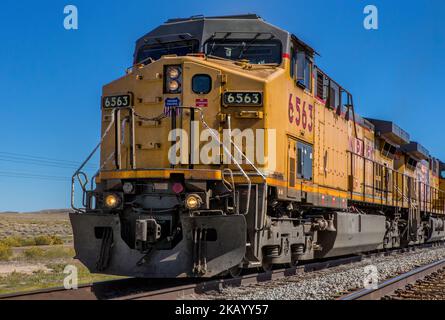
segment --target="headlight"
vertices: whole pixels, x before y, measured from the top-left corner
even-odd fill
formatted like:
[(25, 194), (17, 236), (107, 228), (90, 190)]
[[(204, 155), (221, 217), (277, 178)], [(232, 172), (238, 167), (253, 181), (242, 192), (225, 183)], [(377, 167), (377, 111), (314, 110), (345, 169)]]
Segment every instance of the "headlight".
[(193, 210), (197, 209), (201, 206), (203, 202), (200, 196), (199, 195), (191, 194), (193, 195), (188, 195), (185, 202), (185, 205), (188, 209)]
[(178, 90), (180, 86), (178, 81), (174, 80), (173, 80), (168, 83), (168, 90), (172, 92), (174, 92)]
[(178, 79), (180, 75), (180, 72), (178, 68), (172, 67), (173, 68), (169, 68), (167, 72), (167, 76), (171, 79)]
[(178, 94), (182, 93), (183, 74), (181, 65), (168, 65), (164, 67), (164, 73), (165, 77), (164, 84), (164, 93), (167, 94)]
[(114, 209), (120, 206), (121, 202), (121, 201), (120, 197), (115, 194), (109, 194), (105, 196), (104, 203), (105, 207), (109, 209)]

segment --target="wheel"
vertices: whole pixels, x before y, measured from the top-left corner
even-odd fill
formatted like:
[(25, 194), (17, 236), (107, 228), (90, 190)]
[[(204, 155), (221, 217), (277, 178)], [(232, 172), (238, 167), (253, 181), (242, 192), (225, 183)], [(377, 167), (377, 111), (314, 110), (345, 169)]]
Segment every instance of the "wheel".
[(287, 263), (283, 265), (284, 267), (284, 269), (290, 269), (294, 266), (293, 265), (292, 263)]
[(291, 263), (290, 264), (290, 268), (292, 268), (297, 267), (299, 263), (299, 259), (298, 258), (296, 259), (292, 259)]
[(243, 269), (239, 266), (236, 266), (234, 267), (229, 270), (229, 275), (233, 278), (238, 278), (242, 273)]
[(273, 264), (270, 262), (263, 262), (262, 267), (264, 271), (264, 272), (268, 273), (266, 272), (271, 272), (273, 269)]

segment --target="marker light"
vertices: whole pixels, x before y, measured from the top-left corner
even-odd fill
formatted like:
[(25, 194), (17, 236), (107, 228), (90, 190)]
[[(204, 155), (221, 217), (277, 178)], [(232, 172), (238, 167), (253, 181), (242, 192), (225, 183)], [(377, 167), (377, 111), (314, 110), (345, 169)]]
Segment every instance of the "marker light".
[(203, 201), (202, 201), (201, 197), (195, 194), (193, 194), (186, 197), (185, 205), (188, 209), (193, 210), (197, 209), (201, 206)]
[(184, 188), (182, 184), (180, 183), (174, 183), (172, 187), (173, 192), (176, 192), (174, 193), (179, 194), (183, 192), (184, 190)]

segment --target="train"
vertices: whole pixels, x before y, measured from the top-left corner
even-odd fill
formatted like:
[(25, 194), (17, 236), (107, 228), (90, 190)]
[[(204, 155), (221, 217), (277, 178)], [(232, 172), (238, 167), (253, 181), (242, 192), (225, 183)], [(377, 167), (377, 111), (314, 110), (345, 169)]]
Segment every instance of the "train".
[[(105, 85), (102, 93), (100, 142), (72, 179), (72, 211), (70, 218), (73, 229), (76, 256), (91, 272), (139, 278), (207, 278), (223, 276), (238, 276), (245, 270), (259, 268), (268, 271), (283, 265), (293, 266), (309, 261), (412, 246), (445, 240), (445, 165), (392, 120), (366, 118), (357, 113), (352, 94), (316, 65), (317, 51), (293, 34), (270, 24), (256, 14), (234, 16), (177, 18), (169, 20), (137, 40), (133, 64), (123, 76)], [(96, 153), (100, 153), (100, 170), (93, 176), (86, 174), (86, 166)]]

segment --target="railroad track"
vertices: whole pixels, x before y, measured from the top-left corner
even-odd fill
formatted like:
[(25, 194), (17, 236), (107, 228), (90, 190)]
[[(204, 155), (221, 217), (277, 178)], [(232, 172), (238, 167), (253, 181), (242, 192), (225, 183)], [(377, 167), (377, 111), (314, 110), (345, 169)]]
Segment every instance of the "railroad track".
[[(360, 255), (340, 258), (318, 262), (313, 262), (291, 268), (283, 269), (265, 273), (252, 273), (238, 278), (209, 280), (195, 279), (136, 279), (136, 278), (117, 280), (80, 286), (77, 290), (66, 290), (63, 288), (50, 289), (14, 294), (0, 296), (0, 300), (173, 300), (182, 299), (188, 296), (204, 294), (219, 291), (223, 288), (232, 287), (239, 287), (251, 284), (261, 283), (291, 277), (299, 274), (317, 271), (343, 265), (359, 262), (367, 258), (385, 255), (407, 252), (422, 248), (437, 247), (437, 244), (428, 244), (421, 247), (404, 249), (397, 249), (386, 252), (371, 253), (366, 255)], [(340, 300), (354, 300), (347, 297), (359, 296), (358, 292), (349, 295)], [(443, 262), (445, 267), (445, 259)]]
[(388, 297), (388, 300), (445, 300), (445, 268), (435, 272), (421, 280), (418, 280), (415, 284), (406, 286), (405, 289), (401, 289), (396, 291), (394, 295)]
[(13, 294), (0, 296), (0, 300), (171, 300), (182, 299), (187, 296), (204, 294), (214, 291), (218, 291), (222, 288), (227, 287), (237, 287), (252, 284), (276, 280), (297, 275), (301, 273), (310, 272), (361, 261), (365, 256), (354, 256), (344, 258), (311, 263), (292, 268), (277, 270), (265, 273), (252, 273), (238, 278), (209, 280), (185, 279), (126, 279), (104, 282), (81, 286), (76, 290), (66, 290), (62, 288), (49, 289), (23, 293)]
[(426, 265), (388, 280), (378, 285), (378, 288), (372, 289), (364, 289), (342, 296), (337, 300), (398, 300), (411, 299), (415, 300), (424, 299), (430, 300), (435, 299), (445, 299), (445, 259)]

